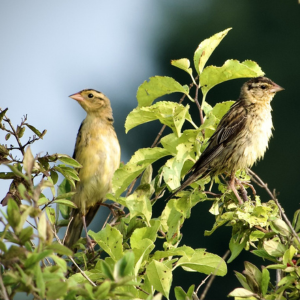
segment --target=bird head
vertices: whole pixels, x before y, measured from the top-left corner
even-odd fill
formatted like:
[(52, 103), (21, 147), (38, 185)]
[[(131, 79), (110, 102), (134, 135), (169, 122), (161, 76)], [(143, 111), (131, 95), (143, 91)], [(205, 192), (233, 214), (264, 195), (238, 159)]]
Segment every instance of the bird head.
[(241, 98), (248, 100), (252, 103), (261, 102), (270, 103), (276, 93), (285, 89), (281, 87), (268, 78), (266, 77), (258, 77), (252, 79), (248, 81), (242, 86), (241, 93)]
[(99, 117), (103, 116), (112, 115), (112, 111), (109, 99), (102, 93), (98, 91), (91, 89), (86, 89), (71, 95), (69, 97), (77, 101), (87, 113), (89, 115), (94, 115)]

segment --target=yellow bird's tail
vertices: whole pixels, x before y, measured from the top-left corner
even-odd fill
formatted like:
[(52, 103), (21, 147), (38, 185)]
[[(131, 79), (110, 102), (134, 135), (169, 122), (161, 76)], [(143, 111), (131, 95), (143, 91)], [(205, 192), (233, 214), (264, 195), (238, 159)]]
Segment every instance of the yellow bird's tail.
[[(70, 224), (69, 225), (68, 231), (64, 241), (64, 245), (70, 248), (78, 241), (81, 236), (81, 234), (83, 227), (83, 217), (79, 209), (73, 209), (71, 216), (73, 218)], [(93, 219), (102, 203), (98, 204), (98, 203), (92, 207), (90, 207), (86, 216), (85, 217), (86, 222), (86, 226), (90, 226), (89, 225)]]

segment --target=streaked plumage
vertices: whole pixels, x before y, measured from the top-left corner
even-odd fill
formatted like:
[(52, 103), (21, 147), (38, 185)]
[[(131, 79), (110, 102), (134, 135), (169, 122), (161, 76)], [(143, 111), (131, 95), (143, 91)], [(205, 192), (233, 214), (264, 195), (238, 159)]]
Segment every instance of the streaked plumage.
[(226, 171), (231, 174), (230, 186), (241, 204), (242, 202), (235, 188), (235, 172), (240, 169), (245, 169), (252, 166), (257, 160), (262, 158), (268, 146), (269, 140), (272, 134), (272, 126), (271, 108), (270, 103), (276, 92), (284, 89), (266, 77), (259, 77), (250, 80), (243, 84), (239, 99), (231, 107), (221, 120), (215, 132), (209, 140), (208, 145), (198, 160), (192, 168), (190, 177), (181, 185), (182, 186), (167, 198), (169, 199), (199, 178), (202, 178), (208, 175), (212, 176), (217, 175)]
[[(113, 174), (120, 164), (120, 147), (113, 125), (113, 117), (109, 99), (103, 93), (88, 89), (72, 95), (70, 97), (78, 102), (88, 114), (79, 129), (73, 156), (83, 167), (79, 171), (79, 175), (80, 181), (76, 183), (76, 193), (72, 199), (79, 209), (73, 209), (71, 215), (73, 219), (70, 224), (65, 240), (65, 245), (71, 247), (80, 238), (82, 229), (85, 221), (87, 226), (90, 224), (102, 202), (105, 201), (105, 196), (111, 189), (111, 183)], [(90, 240), (87, 235), (88, 244), (90, 248)]]

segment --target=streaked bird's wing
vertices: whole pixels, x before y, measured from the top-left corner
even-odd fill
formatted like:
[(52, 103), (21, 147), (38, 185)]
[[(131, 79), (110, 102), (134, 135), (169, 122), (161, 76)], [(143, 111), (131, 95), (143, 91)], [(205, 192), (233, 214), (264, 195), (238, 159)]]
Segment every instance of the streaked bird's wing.
[(243, 102), (244, 101), (238, 101), (232, 105), (230, 109), (224, 116), (221, 120), (215, 132), (211, 137), (209, 141), (209, 144), (193, 167), (192, 169), (194, 174), (196, 173), (200, 175), (207, 167), (210, 162), (219, 155), (226, 146), (228, 142), (235, 138), (238, 134), (244, 127), (246, 123), (247, 117), (247, 111)]

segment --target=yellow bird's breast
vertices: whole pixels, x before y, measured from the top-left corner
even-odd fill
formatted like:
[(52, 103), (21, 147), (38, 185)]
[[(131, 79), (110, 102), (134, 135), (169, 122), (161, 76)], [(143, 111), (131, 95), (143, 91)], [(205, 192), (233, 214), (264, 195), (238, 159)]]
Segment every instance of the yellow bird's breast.
[(108, 123), (103, 120), (87, 116), (82, 125), (77, 137), (75, 152), (75, 158), (83, 167), (79, 171), (80, 182), (77, 183), (76, 189), (77, 193), (74, 198), (74, 202), (85, 212), (87, 208), (105, 200), (105, 195), (110, 191), (112, 178), (115, 171), (119, 166), (120, 162), (120, 146), (115, 132), (111, 124)]

